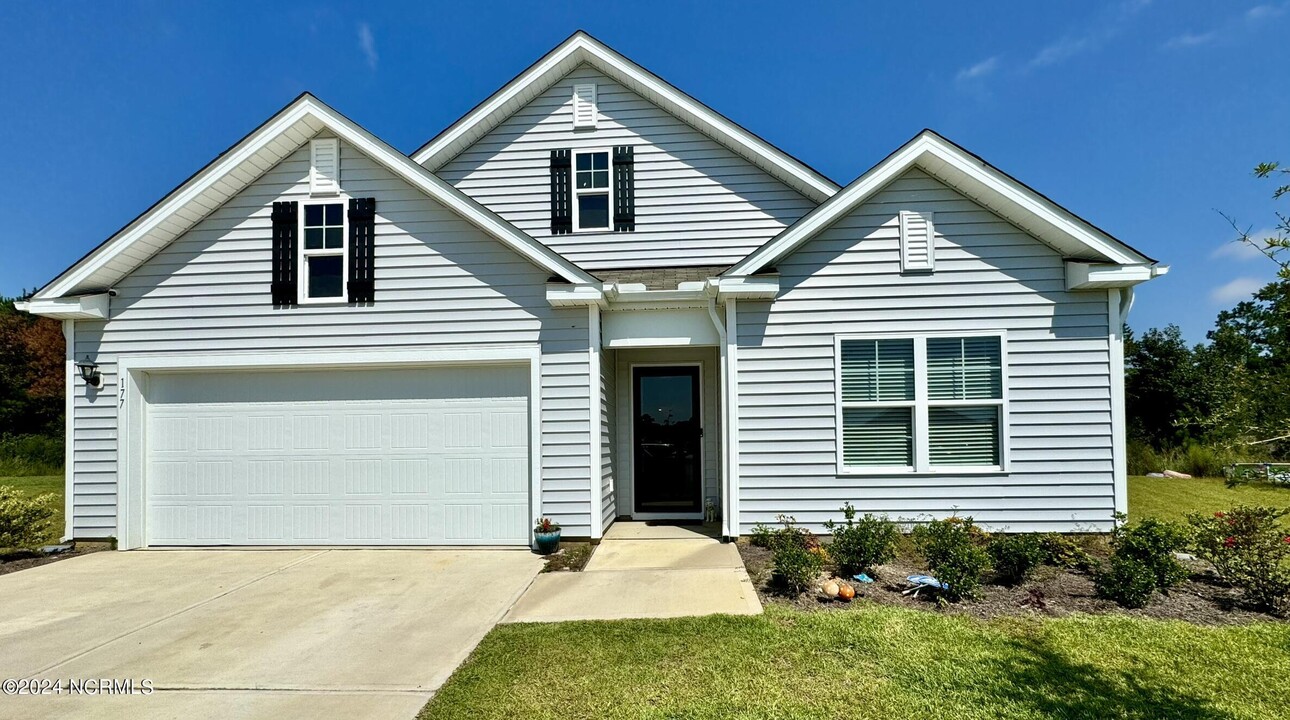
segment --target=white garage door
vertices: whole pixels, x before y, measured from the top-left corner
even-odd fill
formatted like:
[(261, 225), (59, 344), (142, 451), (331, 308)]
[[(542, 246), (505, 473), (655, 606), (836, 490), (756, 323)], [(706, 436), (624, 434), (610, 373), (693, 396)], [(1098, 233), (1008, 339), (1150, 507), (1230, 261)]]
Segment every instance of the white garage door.
[(478, 366), (404, 369), (153, 374), (148, 378), (145, 445), (146, 534), (149, 545), (340, 545), (527, 544), (529, 527), (528, 370), (522, 367)]

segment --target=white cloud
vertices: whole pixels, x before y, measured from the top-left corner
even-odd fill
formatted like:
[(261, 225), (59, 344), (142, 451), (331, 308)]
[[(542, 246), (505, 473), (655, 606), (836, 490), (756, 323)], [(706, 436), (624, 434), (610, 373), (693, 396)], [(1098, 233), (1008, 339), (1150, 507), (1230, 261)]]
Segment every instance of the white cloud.
[(1083, 53), (1095, 51), (1124, 31), (1129, 23), (1144, 9), (1150, 4), (1151, 0), (1124, 0), (1109, 11), (1104, 13), (1093, 23), (1082, 31), (1066, 34), (1041, 49), (1028, 63), (1028, 68), (1035, 69), (1056, 64)]
[(1238, 277), (1210, 291), (1210, 299), (1216, 303), (1228, 304), (1250, 299), (1255, 292), (1267, 284), (1267, 280), (1248, 276)]
[(1259, 248), (1263, 246), (1266, 239), (1283, 237), (1276, 228), (1267, 228), (1249, 232), (1249, 237), (1259, 245), (1257, 247), (1240, 239), (1228, 241), (1217, 247), (1209, 256), (1213, 259), (1228, 259), (1237, 261), (1266, 260), (1266, 256)]
[(367, 63), (370, 69), (376, 70), (379, 59), (376, 48), (374, 36), (368, 23), (364, 22), (359, 24), (358, 29), (358, 35), (359, 45), (365, 57)]
[(1202, 32), (1186, 32), (1169, 39), (1161, 46), (1165, 49), (1184, 49), (1233, 39), (1242, 35), (1261, 23), (1283, 14), (1290, 8), (1290, 2), (1282, 2), (1278, 4), (1265, 4), (1252, 7), (1239, 15), (1233, 16), (1208, 31)]
[(956, 78), (957, 82), (962, 82), (980, 78), (990, 75), (997, 70), (999, 63), (999, 56), (992, 56), (973, 65), (962, 69), (957, 73)]

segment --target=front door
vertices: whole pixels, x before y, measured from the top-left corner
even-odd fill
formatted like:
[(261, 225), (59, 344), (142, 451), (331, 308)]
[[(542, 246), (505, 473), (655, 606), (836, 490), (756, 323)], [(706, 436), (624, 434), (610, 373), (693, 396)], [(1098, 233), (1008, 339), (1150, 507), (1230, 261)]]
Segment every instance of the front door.
[(633, 368), (633, 447), (634, 513), (684, 516), (702, 512), (702, 473), (701, 443), (700, 376), (699, 366), (644, 366)]

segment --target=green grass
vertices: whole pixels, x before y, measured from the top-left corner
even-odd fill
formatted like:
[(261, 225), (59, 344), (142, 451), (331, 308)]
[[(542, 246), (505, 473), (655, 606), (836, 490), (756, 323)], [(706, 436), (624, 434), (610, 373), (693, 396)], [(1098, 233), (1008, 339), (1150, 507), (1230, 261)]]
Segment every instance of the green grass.
[(990, 622), (899, 608), (862, 605), (844, 612), (808, 613), (772, 606), (763, 616), (698, 618), (498, 626), (423, 710), (420, 719), (548, 717), (585, 718), (1028, 718), (1253, 718), (1290, 717), (1290, 632), (1284, 624), (1266, 623), (1216, 628), (1115, 616), (1076, 616), (1060, 619), (1013, 619)]
[(28, 496), (35, 496), (47, 493), (52, 493), (56, 495), (55, 514), (51, 522), (51, 529), (43, 544), (50, 544), (58, 542), (64, 531), (64, 516), (65, 512), (64, 499), (64, 475), (58, 475), (7, 477), (0, 477), (0, 486), (12, 486)]
[[(1181, 521), (1189, 512), (1210, 513), (1228, 509), (1236, 505), (1259, 505), (1285, 508), (1290, 506), (1290, 488), (1282, 488), (1265, 485), (1247, 485), (1227, 489), (1223, 480), (1210, 478), (1180, 479), (1141, 477), (1129, 477), (1128, 483), (1130, 520), (1139, 520), (1146, 517)], [(1290, 516), (1285, 521), (1290, 524)]]

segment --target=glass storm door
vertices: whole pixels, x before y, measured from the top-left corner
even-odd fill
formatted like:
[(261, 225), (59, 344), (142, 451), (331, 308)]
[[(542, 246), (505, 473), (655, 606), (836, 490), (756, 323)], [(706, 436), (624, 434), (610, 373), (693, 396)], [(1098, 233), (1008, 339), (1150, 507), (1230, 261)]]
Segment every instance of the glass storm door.
[(683, 515), (702, 512), (700, 378), (698, 366), (650, 366), (633, 368), (633, 431), (634, 511), (638, 513)]

